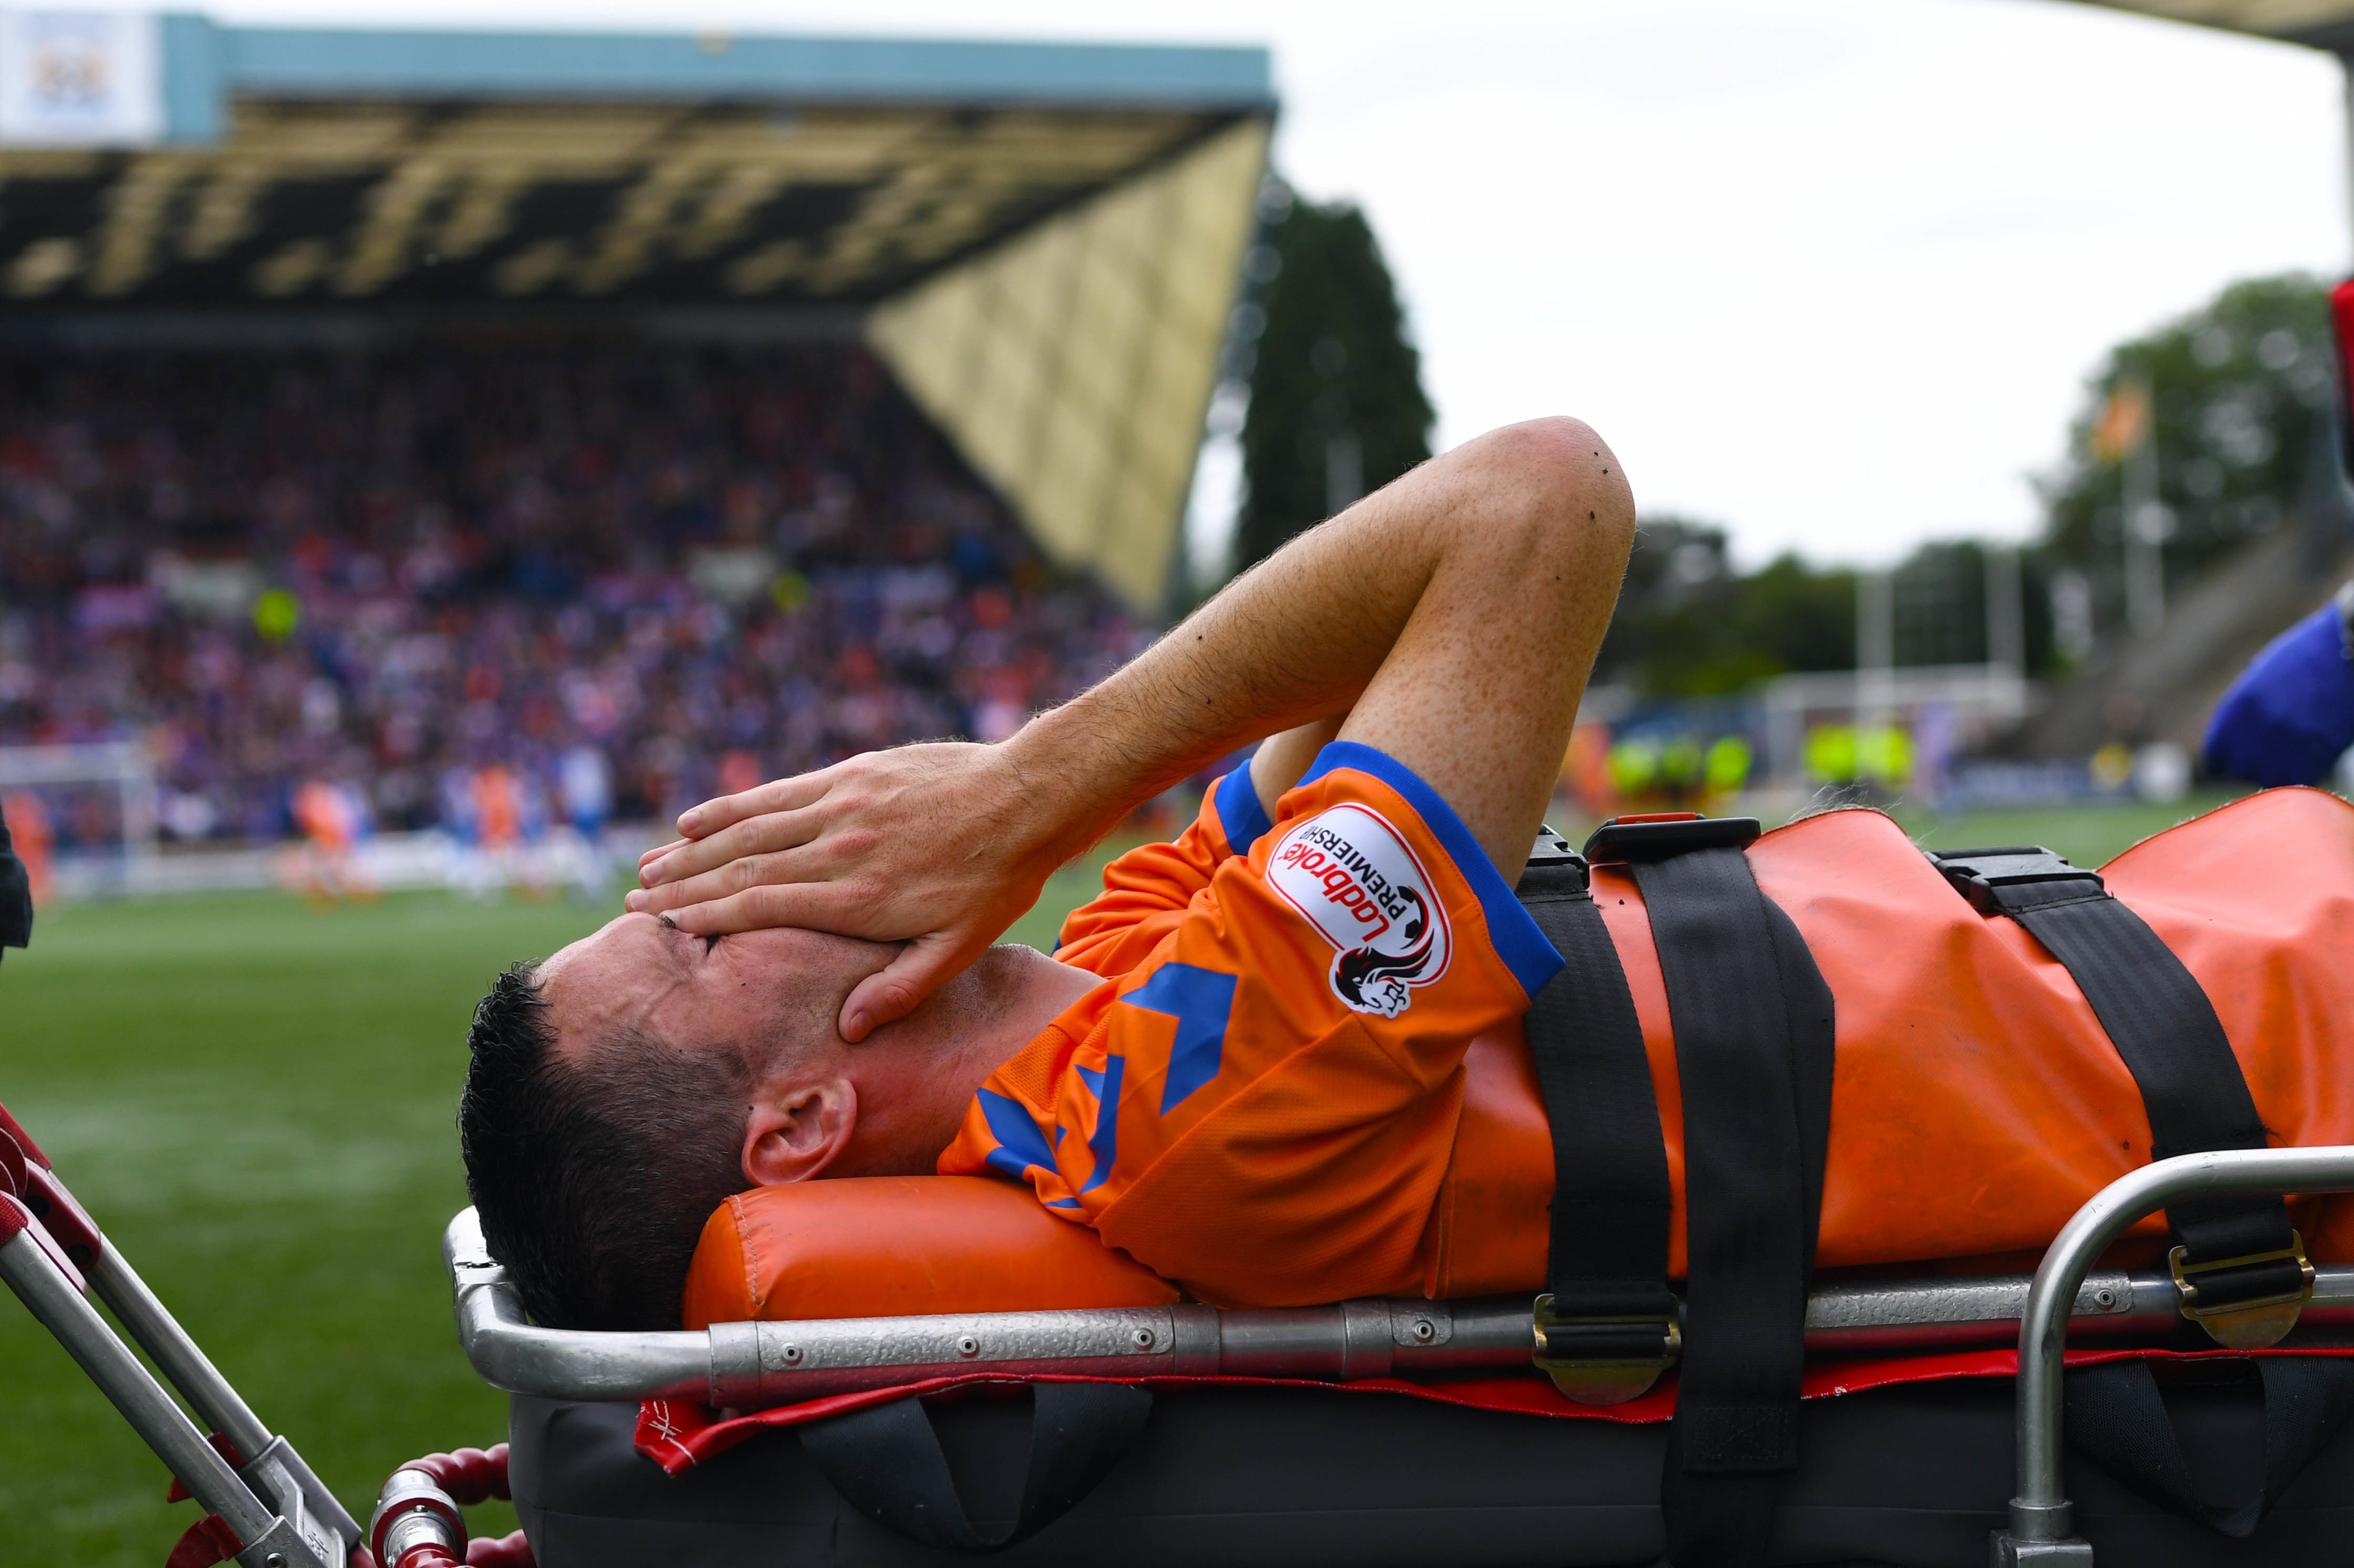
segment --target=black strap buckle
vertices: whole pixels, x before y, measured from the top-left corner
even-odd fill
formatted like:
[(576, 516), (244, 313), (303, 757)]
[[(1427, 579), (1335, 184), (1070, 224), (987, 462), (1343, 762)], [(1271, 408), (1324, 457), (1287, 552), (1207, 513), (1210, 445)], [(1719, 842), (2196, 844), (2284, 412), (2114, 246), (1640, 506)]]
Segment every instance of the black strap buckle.
[[(2024, 904), (2048, 903), (2058, 897), (2091, 895), (2105, 893), (2105, 883), (2096, 872), (2073, 866), (2063, 856), (2041, 846), (2017, 846), (1981, 849), (1926, 852), (1929, 860), (1978, 912), (1989, 916), (2003, 914)], [(2005, 890), (2034, 888), (2036, 893), (2006, 895)]]
[(1762, 823), (1753, 817), (1709, 818), (1691, 812), (1670, 812), (1608, 819), (1594, 831), (1584, 846), (1585, 858), (1594, 864), (1654, 863), (1694, 851), (1712, 848), (1747, 849), (1762, 833)]
[(2315, 1272), (2298, 1232), (2292, 1230), (2288, 1247), (2198, 1263), (2188, 1261), (2186, 1246), (2176, 1245), (2168, 1253), (2168, 1266), (2179, 1297), (2181, 1315), (2200, 1324), (2221, 1345), (2242, 1351), (2266, 1348), (2279, 1341), (2295, 1327), (2315, 1286)]
[(1555, 831), (1548, 825), (1540, 827), (1526, 863), (1525, 870), (1548, 872), (1553, 879), (1547, 887), (1573, 885), (1578, 892), (1587, 891), (1591, 885), (1587, 860)]
[(1554, 1295), (1548, 1293), (1536, 1297), (1533, 1308), (1533, 1363), (1548, 1373), (1560, 1392), (1577, 1403), (1593, 1405), (1622, 1404), (1647, 1393), (1680, 1356), (1681, 1338), (1679, 1319), (1674, 1310), (1628, 1315), (1563, 1315), (1556, 1312)]

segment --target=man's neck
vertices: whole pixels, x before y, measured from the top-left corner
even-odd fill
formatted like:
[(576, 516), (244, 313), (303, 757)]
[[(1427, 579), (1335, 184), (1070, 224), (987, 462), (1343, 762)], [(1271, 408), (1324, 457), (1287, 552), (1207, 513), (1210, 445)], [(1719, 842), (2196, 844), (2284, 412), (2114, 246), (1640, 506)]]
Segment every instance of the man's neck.
[(993, 1072), (1034, 1041), (1054, 1020), (1100, 982), (1097, 977), (1023, 948), (999, 947), (937, 992), (915, 1014), (876, 1031), (860, 1044), (848, 1047), (848, 1073), (859, 1097), (858, 1122), (851, 1141), (827, 1175), (931, 1174), (940, 1153), (954, 1140), (975, 1093)]

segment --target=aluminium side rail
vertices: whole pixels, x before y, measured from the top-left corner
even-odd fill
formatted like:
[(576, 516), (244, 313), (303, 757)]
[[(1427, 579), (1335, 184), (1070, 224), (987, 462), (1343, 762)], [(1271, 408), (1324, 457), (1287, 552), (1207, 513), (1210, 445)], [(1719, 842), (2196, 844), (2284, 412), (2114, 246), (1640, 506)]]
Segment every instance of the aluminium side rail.
[[(2078, 1304), (2093, 1262), (2139, 1218), (2185, 1197), (2234, 1194), (2309, 1194), (2354, 1192), (2354, 1146), (2215, 1151), (2182, 1155), (2152, 1163), (2110, 1184), (2077, 1211), (2052, 1243), (2035, 1273), (2020, 1324), (2017, 1409), (2018, 1492), (2009, 1504), (2009, 1528), (1993, 1534), (1990, 1555), (1992, 1568), (2088, 1568), (2094, 1562), (2092, 1545), (2074, 1533), (2073, 1508), (2063, 1490), (2062, 1419), (2065, 1338), (2078, 1320), (2062, 1305)], [(2322, 1303), (2322, 1280), (2349, 1271), (2317, 1266), (2306, 1316)]]
[[(1455, 1369), (1531, 1365), (1535, 1342), (1528, 1296), (1452, 1301), (1363, 1299), (1319, 1308), (1224, 1310), (1201, 1305), (723, 1324), (700, 1331), (587, 1332), (531, 1326), (469, 1208), (452, 1219), (444, 1238), (461, 1345), (479, 1375), (504, 1393), (573, 1400), (689, 1399), (739, 1411), (979, 1371), (1014, 1378), (1059, 1373), (1119, 1378), (1229, 1374), (1344, 1381)], [(2020, 1334), (2034, 1287), (2025, 1276), (1837, 1283), (1810, 1295), (1806, 1325), (1810, 1351), (1852, 1353), (2008, 1343)], [(2160, 1339), (2179, 1324), (2179, 1293), (2167, 1272), (2078, 1271), (2067, 1328), (2086, 1337)], [(2354, 1341), (2354, 1266), (2320, 1266), (2298, 1332), (2302, 1341)]]
[[(140, 1436), (208, 1512), (218, 1517), (241, 1543), (235, 1560), (246, 1568), (343, 1568), (360, 1538), (357, 1525), (283, 1437), (270, 1433), (67, 1190), (30, 1137), (0, 1107), (0, 1277), (37, 1320), (52, 1333)], [(159, 1381), (87, 1298), (92, 1289), (170, 1382)], [(174, 1398), (172, 1388), (239, 1458), (234, 1468)]]

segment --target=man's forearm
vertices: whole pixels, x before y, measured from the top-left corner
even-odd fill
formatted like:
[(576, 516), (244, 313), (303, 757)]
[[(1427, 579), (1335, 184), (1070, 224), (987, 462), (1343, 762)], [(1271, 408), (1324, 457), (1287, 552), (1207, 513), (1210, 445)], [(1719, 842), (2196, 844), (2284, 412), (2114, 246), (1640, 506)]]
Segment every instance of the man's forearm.
[(1226, 588), (1135, 660), (1074, 700), (1038, 715), (1004, 747), (1053, 821), (1058, 851), (1076, 854), (1143, 801), (1240, 747), (1304, 722), (1344, 713), (1394, 645), (1444, 545), (1443, 491), (1461, 479), (1443, 470), (1444, 457), (1302, 535)]
[(1246, 742), (1297, 729), (1253, 777), (1263, 797), (1289, 785), (1325, 731), (1382, 751), (1437, 792), (1507, 882), (1516, 876), (1553, 787), (1586, 673), (1611, 613), (1633, 528), (1633, 502), (1615, 458), (1586, 426), (1557, 418), (1493, 431), (1425, 465), (1277, 552), (1120, 672), (996, 746), (946, 742), (873, 753), (697, 806), (680, 818), (681, 841), (648, 853), (628, 906), (705, 936), (790, 925), (908, 946), (842, 1003), (844, 1039), (907, 1012), (1029, 908), (1049, 874), (1147, 798)]
[[(1481, 438), (1423, 466), (1298, 538), (1227, 588), (1136, 660), (1073, 702), (1041, 715), (1005, 745), (1009, 758), (1035, 787), (1058, 852), (1076, 854), (1136, 805), (1238, 747), (1306, 722), (1345, 715), (1388, 658), (1435, 581), (1471, 554), (1506, 547), (1529, 516), (1560, 505), (1560, 481), (1554, 454), (1532, 461), (1530, 426)], [(1617, 587), (1615, 575), (1598, 588), (1604, 620)]]

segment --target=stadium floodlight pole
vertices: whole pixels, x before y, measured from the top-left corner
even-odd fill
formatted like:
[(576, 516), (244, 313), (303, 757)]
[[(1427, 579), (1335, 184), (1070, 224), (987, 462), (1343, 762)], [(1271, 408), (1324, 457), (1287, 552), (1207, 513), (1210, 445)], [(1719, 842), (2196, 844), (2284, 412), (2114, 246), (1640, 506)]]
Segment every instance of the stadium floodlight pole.
[(1857, 672), (1850, 720), (1857, 732), (1857, 744), (1862, 747), (1864, 733), (1881, 730), (1891, 722), (1893, 696), (1894, 620), (1893, 568), (1881, 567), (1861, 571), (1857, 577)]
[(2128, 631), (2135, 636), (2154, 635), (2164, 622), (2163, 544), (2173, 522), (2160, 498), (2160, 469), (2154, 387), (2145, 379), (2132, 383), (2143, 417), (2137, 437), (2124, 454), (2120, 466), (2124, 587)]
[(2308, 1194), (2354, 1191), (2354, 1146), (2211, 1151), (2183, 1155), (2155, 1162), (2113, 1182), (2076, 1212), (2048, 1249), (2034, 1276), (2020, 1326), (2017, 1405), (2018, 1492), (2009, 1505), (2009, 1528), (1992, 1536), (1992, 1568), (2028, 1564), (2090, 1568), (2093, 1547), (2074, 1533), (2073, 1508), (2063, 1490), (2062, 1418), (2065, 1340), (2071, 1312), (2094, 1261), (2140, 1218), (2187, 1197), (2247, 1194)]
[(2014, 544), (1988, 544), (1982, 551), (1986, 618), (1987, 663), (1999, 679), (2013, 686), (2025, 675), (2024, 627), (2020, 547)]

